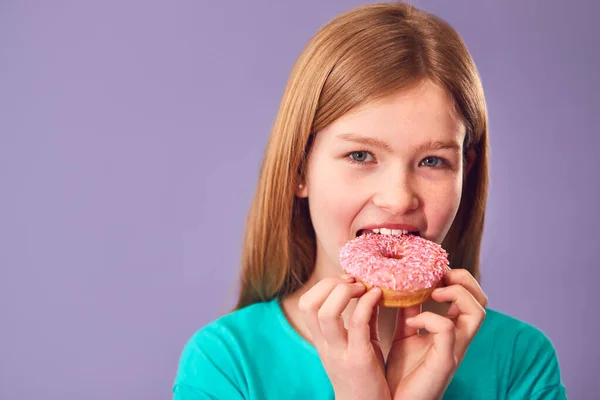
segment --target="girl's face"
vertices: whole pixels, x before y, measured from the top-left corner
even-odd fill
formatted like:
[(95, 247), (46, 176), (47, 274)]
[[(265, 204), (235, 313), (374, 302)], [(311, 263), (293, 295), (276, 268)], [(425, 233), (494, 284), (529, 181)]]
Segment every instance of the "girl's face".
[(416, 231), (424, 238), (441, 243), (450, 228), (459, 206), (463, 181), (463, 142), (465, 134), (465, 126), (453, 116), (451, 103), (445, 92), (435, 84), (427, 81), (415, 88), (360, 107), (341, 117), (325, 129), (317, 133), (308, 159), (305, 184), (298, 191), (298, 196), (308, 198), (310, 213), (317, 240), (316, 274), (326, 276), (341, 273), (338, 256), (341, 247), (348, 241), (356, 237), (361, 230), (386, 228)]

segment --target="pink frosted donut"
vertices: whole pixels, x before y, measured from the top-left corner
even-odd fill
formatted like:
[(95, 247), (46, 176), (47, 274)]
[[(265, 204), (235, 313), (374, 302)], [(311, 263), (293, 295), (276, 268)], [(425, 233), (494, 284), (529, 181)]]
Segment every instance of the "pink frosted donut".
[(415, 235), (405, 235), (397, 236), (367, 233), (348, 242), (340, 251), (340, 263), (344, 271), (368, 287), (380, 287), (383, 291), (381, 305), (389, 307), (406, 307), (425, 302), (430, 296), (432, 291), (437, 287), (443, 276), (449, 270), (448, 253), (438, 244)]

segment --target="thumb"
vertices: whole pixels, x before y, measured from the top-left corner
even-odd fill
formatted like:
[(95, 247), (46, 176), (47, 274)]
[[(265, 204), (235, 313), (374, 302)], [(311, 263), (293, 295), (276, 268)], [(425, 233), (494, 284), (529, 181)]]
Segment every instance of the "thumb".
[(422, 311), (422, 305), (416, 305), (411, 307), (403, 308), (399, 308), (396, 317), (396, 321), (393, 339), (393, 342), (418, 334), (418, 329), (409, 327), (405, 324), (407, 319), (419, 315)]
[(379, 306), (375, 304), (369, 323), (370, 333), (370, 337), (372, 341), (380, 342), (379, 330), (378, 326)]
[(370, 334), (370, 339), (377, 358), (382, 369), (384, 369), (384, 363), (385, 363), (381, 346), (378, 324), (379, 306), (375, 305), (369, 322)]

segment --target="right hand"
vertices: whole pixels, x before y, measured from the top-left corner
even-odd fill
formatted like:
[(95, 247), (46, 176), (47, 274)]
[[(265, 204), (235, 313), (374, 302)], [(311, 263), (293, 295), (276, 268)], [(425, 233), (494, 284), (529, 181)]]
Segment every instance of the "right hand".
[[(380, 344), (377, 325), (378, 311), (377, 304), (382, 294), (381, 289), (375, 288), (368, 291), (362, 283), (355, 282), (354, 278), (345, 276), (326, 278), (320, 281), (300, 298), (299, 307), (318, 353), (333, 387), (336, 399), (390, 399), (391, 395), (385, 376), (383, 356)], [(348, 329), (345, 328), (342, 313), (353, 298), (358, 298), (357, 304), (349, 320)]]

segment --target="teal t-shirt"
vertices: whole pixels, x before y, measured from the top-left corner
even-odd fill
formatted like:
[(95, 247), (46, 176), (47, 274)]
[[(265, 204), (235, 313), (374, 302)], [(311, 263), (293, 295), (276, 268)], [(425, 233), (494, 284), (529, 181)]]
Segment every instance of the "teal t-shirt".
[[(284, 315), (277, 299), (252, 305), (224, 316), (200, 329), (188, 342), (183, 351), (173, 389), (174, 400), (210, 399), (227, 400), (251, 399), (270, 400), (306, 400), (335, 399), (332, 387), (315, 348), (294, 330)], [(552, 344), (544, 334), (530, 325), (488, 308), (486, 317), (444, 395), (443, 400), (460, 399), (566, 399), (565, 389), (562, 382), (557, 357)]]

